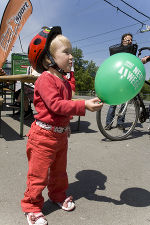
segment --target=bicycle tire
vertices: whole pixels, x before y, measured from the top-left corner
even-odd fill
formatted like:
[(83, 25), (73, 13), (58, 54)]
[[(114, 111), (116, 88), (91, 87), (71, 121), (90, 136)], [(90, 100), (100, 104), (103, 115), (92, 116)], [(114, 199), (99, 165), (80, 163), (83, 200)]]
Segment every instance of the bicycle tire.
[[(126, 111), (125, 108), (123, 108), (121, 110), (121, 106), (116, 106), (115, 115), (112, 126), (112, 129), (108, 130), (105, 129), (107, 112), (110, 105), (104, 104), (103, 108), (96, 113), (96, 119), (98, 127), (103, 136), (110, 140), (114, 141), (118, 141), (126, 139), (133, 131), (134, 130), (138, 120), (140, 107), (138, 102), (136, 98), (135, 98), (130, 101), (127, 104)], [(122, 110), (122, 113), (124, 109), (125, 113), (125, 120), (123, 124), (123, 125), (125, 129), (123, 132), (123, 130), (119, 130), (117, 127), (118, 112), (119, 112)]]

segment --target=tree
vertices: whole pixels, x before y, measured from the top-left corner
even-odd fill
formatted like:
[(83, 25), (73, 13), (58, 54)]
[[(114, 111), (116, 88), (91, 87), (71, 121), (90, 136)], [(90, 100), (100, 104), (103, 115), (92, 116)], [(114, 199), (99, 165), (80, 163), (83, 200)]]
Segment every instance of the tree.
[(84, 91), (93, 90), (94, 86), (94, 80), (92, 76), (90, 76), (87, 70), (85, 71), (82, 69), (78, 70), (76, 73), (75, 71), (76, 86), (76, 90), (79, 91)]
[(98, 70), (98, 68), (94, 62), (92, 61), (90, 61), (87, 66), (87, 70), (91, 76), (95, 78), (97, 70)]
[(76, 47), (74, 48), (73, 48), (74, 66), (75, 73), (76, 85), (76, 91), (85, 91), (94, 90), (94, 78), (96, 74), (96, 72), (98, 68), (93, 61), (84, 60), (82, 50)]
[(76, 46), (74, 49), (73, 47), (73, 51), (74, 63), (74, 68), (76, 72), (83, 68), (84, 68), (84, 63), (82, 50), (77, 48)]
[[(143, 88), (142, 86), (141, 92), (144, 98), (145, 93), (147, 95), (149, 95), (150, 93), (150, 86), (148, 84), (144, 83)], [(146, 96), (144, 99), (147, 98), (148, 99), (150, 98)], [(150, 83), (150, 80), (147, 81)]]

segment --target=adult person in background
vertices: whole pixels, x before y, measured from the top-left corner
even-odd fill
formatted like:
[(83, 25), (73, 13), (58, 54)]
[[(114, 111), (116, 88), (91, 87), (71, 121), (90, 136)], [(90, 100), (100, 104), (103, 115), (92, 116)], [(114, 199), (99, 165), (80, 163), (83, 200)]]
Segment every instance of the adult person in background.
[(6, 73), (1, 67), (0, 69), (0, 76), (2, 76), (6, 75)]
[[(121, 52), (126, 52), (136, 55), (137, 49), (137, 45), (132, 48), (123, 47), (126, 46), (130, 46), (132, 45), (133, 35), (130, 33), (126, 33), (122, 35), (121, 40), (121, 45), (116, 49), (116, 53), (114, 48), (114, 52), (111, 54), (111, 51), (110, 54), (112, 55), (113, 54)], [(110, 106), (107, 113), (106, 122), (105, 130), (109, 130), (112, 129), (112, 121), (115, 115), (116, 105), (110, 105)], [(118, 116), (117, 127), (118, 129), (123, 130), (125, 129), (123, 125), (125, 118), (125, 116), (120, 116), (119, 118)], [(124, 104), (120, 105), (123, 107), (124, 107)]]
[(150, 61), (150, 56), (146, 56), (141, 59), (141, 60), (143, 64), (145, 64)]
[[(135, 43), (134, 45), (132, 44), (133, 40), (133, 35), (130, 33), (126, 33), (122, 35), (121, 40), (121, 44), (117, 50), (113, 49), (113, 53), (110, 52), (111, 55), (117, 53), (121, 52), (125, 52), (130, 53), (136, 55), (137, 49), (138, 46)], [(110, 130), (112, 127), (112, 121), (115, 115), (116, 105), (111, 105), (109, 108), (106, 119), (106, 123), (105, 130)], [(123, 116), (118, 117), (117, 125), (118, 129), (123, 130), (125, 129), (123, 124), (125, 119), (125, 115)], [(150, 60), (150, 56), (146, 56), (141, 59), (141, 60), (144, 65), (146, 63)], [(123, 107), (124, 107), (124, 104), (120, 105)]]

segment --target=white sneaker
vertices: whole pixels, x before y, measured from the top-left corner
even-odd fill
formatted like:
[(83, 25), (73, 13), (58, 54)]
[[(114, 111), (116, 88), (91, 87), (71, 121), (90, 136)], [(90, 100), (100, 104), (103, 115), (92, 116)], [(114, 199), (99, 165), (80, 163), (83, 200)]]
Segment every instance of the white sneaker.
[(40, 225), (47, 225), (48, 223), (42, 212), (38, 212), (40, 213), (25, 213), (25, 215), (27, 218), (28, 224), (31, 225), (35, 225), (33, 224)]

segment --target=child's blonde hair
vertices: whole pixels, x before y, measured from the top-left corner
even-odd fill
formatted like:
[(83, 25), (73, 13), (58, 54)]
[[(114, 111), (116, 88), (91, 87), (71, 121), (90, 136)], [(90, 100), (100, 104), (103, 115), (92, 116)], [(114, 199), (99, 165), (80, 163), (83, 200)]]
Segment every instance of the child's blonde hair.
[[(52, 41), (50, 45), (50, 49), (49, 50), (52, 57), (54, 58), (55, 53), (57, 48), (58, 41), (59, 41), (64, 44), (68, 46), (69, 48), (71, 45), (71, 44), (67, 37), (64, 36), (60, 34), (61, 35), (57, 35)], [(47, 55), (45, 55), (45, 57), (43, 59), (43, 65), (46, 70), (48, 69), (50, 64), (51, 64), (51, 62)]]

